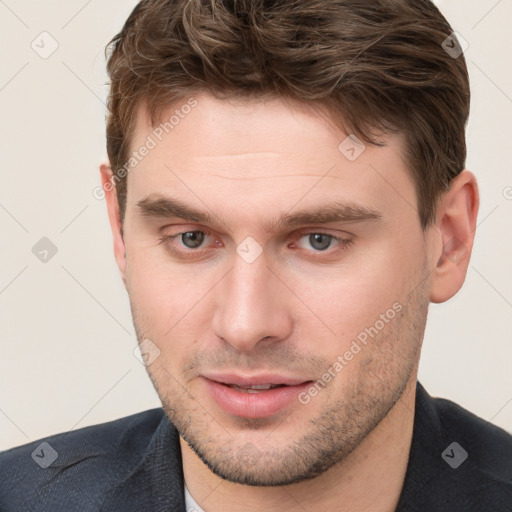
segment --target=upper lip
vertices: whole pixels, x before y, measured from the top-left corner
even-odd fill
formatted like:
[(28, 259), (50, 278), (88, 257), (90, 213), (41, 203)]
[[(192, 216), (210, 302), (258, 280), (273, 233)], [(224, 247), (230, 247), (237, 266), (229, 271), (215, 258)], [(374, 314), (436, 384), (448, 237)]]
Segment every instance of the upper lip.
[(269, 384), (274, 385), (286, 385), (290, 386), (302, 384), (309, 381), (308, 379), (298, 378), (274, 374), (239, 375), (232, 373), (207, 373), (202, 375), (204, 377), (208, 379), (222, 384), (242, 386), (263, 385)]

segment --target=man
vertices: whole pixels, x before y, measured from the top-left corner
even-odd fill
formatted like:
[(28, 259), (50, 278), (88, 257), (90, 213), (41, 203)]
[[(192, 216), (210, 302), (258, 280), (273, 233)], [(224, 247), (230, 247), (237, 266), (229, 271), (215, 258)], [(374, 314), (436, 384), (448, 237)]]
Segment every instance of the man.
[(108, 161), (100, 169), (114, 242), (115, 257), (129, 296), (135, 328), (148, 373), (162, 402), (162, 408), (41, 440), (2, 453), (0, 495), (1, 510), (80, 511), (407, 511), (512, 511), (512, 436), (448, 400), (432, 399), (416, 379), (429, 302), (447, 302), (464, 283), (476, 227), (479, 194), (475, 177), (465, 168), (465, 133), (470, 97), (466, 65), (451, 27), (429, 0), (330, 1), (293, 0), (151, 0), (140, 2), (114, 40), (107, 65), (111, 80), (107, 134)]

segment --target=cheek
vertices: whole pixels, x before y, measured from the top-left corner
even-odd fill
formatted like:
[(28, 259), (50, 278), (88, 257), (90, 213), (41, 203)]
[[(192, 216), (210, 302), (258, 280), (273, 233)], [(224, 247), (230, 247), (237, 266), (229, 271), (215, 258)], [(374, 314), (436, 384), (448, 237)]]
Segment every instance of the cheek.
[(205, 309), (205, 303), (201, 300), (204, 290), (197, 291), (190, 277), (178, 272), (174, 272), (156, 264), (152, 265), (149, 258), (133, 256), (129, 265), (127, 284), (133, 319), (138, 336), (149, 339), (158, 347), (161, 356), (147, 368), (156, 387), (162, 390), (174, 389), (178, 392), (175, 379), (182, 373), (182, 369), (200, 348), (200, 341), (204, 339), (204, 333), (209, 332), (208, 313)]
[(145, 248), (142, 243), (137, 247), (130, 247), (127, 243), (127, 288), (135, 320), (144, 332), (151, 335), (157, 340), (170, 340), (176, 338), (184, 330), (188, 331), (190, 338), (198, 328), (197, 315), (199, 310), (198, 305), (208, 289), (208, 277), (203, 275), (199, 278), (198, 273), (169, 262), (166, 258), (162, 249), (154, 246)]
[[(288, 275), (288, 281), (294, 283), (293, 289), (301, 300), (308, 307), (304, 309), (305, 318), (300, 327), (303, 339), (310, 339), (315, 336), (318, 348), (332, 354), (342, 353), (358, 335), (365, 332), (377, 323), (379, 330), (379, 339), (384, 339), (385, 332), (390, 332), (398, 309), (402, 309), (408, 301), (408, 295), (421, 281), (423, 277), (418, 270), (423, 257), (417, 245), (410, 242), (402, 243), (396, 240), (377, 244), (371, 248), (346, 260), (346, 264), (333, 268), (317, 268), (308, 273)], [(385, 317), (383, 322), (381, 315)]]

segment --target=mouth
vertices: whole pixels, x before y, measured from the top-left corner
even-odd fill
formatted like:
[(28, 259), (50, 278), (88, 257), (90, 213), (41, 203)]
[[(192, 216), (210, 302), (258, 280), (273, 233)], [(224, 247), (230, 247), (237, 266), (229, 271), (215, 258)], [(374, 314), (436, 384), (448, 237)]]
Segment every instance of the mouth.
[(210, 374), (201, 376), (209, 395), (217, 405), (226, 413), (233, 416), (248, 418), (263, 418), (277, 414), (286, 409), (301, 406), (297, 399), (298, 395), (314, 381), (279, 375), (264, 375), (242, 376), (234, 374)]

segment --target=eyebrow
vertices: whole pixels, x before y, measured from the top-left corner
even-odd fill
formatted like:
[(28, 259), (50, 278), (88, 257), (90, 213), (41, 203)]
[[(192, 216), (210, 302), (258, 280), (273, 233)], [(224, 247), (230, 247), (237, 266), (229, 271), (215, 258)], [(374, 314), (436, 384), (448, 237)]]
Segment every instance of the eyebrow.
[[(315, 209), (300, 210), (292, 213), (285, 213), (278, 217), (273, 219), (264, 226), (266, 231), (273, 231), (277, 228), (290, 227), (307, 224), (323, 224), (337, 222), (352, 222), (368, 220), (378, 220), (383, 217), (380, 213), (366, 206), (342, 202), (335, 202), (330, 204), (323, 205)], [(214, 224), (220, 220), (210, 212), (198, 210), (176, 199), (153, 194), (138, 202), (137, 205), (139, 212), (142, 216), (156, 218), (178, 218), (189, 221)]]

